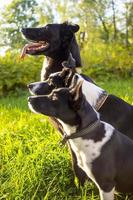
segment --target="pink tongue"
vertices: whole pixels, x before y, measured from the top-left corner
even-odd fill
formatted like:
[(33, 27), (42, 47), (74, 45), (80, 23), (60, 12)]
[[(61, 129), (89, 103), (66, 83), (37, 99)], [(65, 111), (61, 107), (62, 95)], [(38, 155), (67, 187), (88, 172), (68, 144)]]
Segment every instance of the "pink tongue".
[(24, 58), (26, 55), (26, 50), (29, 48), (30, 49), (34, 48), (32, 49), (35, 50), (35, 48), (41, 46), (41, 44), (37, 43), (29, 43), (31, 44), (26, 44), (22, 50), (20, 57), (21, 59), (25, 59)]

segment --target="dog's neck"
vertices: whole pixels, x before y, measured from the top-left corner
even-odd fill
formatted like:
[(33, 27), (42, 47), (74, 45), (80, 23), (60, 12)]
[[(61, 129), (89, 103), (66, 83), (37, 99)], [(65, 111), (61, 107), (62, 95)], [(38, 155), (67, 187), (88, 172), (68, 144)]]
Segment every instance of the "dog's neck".
[[(61, 124), (63, 128), (65, 133), (70, 136), (71, 135), (76, 132), (79, 131), (80, 131), (85, 128), (88, 127), (94, 123), (94, 122), (100, 118), (98, 113), (90, 106), (86, 100), (85, 100), (83, 104), (82, 104), (80, 109), (77, 112), (78, 117), (79, 119), (77, 125), (71, 124), (71, 125), (68, 123), (63, 122), (63, 121), (58, 119)], [(80, 120), (80, 124), (79, 122)]]
[(62, 63), (63, 61), (67, 61), (70, 55), (70, 53), (75, 61), (75, 68), (77, 68), (77, 72), (78, 70), (80, 74), (81, 73), (81, 69), (78, 69), (82, 66), (80, 54), (80, 50), (76, 40), (76, 38), (74, 35), (73, 38), (71, 42), (70, 41), (70, 46), (68, 46), (59, 50), (57, 53), (57, 51), (50, 56), (46, 56), (46, 60), (45, 58), (41, 74), (41, 79), (42, 81), (47, 79), (51, 72), (52, 73), (57, 72), (62, 70)]
[(52, 57), (54, 58), (50, 57), (47, 56), (44, 62), (43, 67), (41, 73), (41, 79), (42, 81), (47, 79), (51, 73), (54, 73), (62, 70), (63, 67), (62, 64), (63, 61), (67, 61), (69, 59), (70, 55), (70, 51), (69, 50), (65, 50), (63, 51), (58, 53), (58, 56)]
[(101, 95), (105, 93), (105, 90), (104, 90), (95, 84), (89, 81), (84, 79), (81, 75), (77, 74), (76, 74), (78, 77), (78, 81), (79, 81), (83, 80), (82, 91), (84, 95), (86, 98), (86, 99), (90, 105), (94, 108), (95, 108), (95, 107), (101, 96)]

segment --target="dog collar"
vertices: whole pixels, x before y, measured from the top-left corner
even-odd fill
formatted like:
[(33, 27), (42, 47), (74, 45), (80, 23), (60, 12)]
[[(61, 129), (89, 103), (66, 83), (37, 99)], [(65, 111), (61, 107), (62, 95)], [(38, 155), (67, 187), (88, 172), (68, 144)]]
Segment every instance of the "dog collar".
[(100, 97), (97, 102), (94, 108), (95, 108), (96, 111), (100, 111), (99, 110), (103, 105), (108, 97), (108, 95), (106, 91), (104, 91), (100, 96)]
[(100, 119), (97, 119), (97, 120), (85, 128), (68, 136), (65, 132), (62, 140), (61, 142), (64, 146), (65, 144), (69, 139), (73, 139), (84, 136), (88, 134), (100, 124)]

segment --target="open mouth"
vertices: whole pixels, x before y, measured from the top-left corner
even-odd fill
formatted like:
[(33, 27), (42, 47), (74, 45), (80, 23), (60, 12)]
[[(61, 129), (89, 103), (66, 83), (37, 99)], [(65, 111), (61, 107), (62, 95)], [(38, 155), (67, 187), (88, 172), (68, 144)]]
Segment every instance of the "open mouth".
[(20, 57), (22, 60), (26, 55), (27, 54), (32, 54), (30, 55), (34, 54), (32, 55), (40, 53), (48, 49), (50, 45), (49, 44), (48, 42), (44, 41), (38, 41), (40, 42), (35, 42), (27, 44), (26, 44), (22, 50)]

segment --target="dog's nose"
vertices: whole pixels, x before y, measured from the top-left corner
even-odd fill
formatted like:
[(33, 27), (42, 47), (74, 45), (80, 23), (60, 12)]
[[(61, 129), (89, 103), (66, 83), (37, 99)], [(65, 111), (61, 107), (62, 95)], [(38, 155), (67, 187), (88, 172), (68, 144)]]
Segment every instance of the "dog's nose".
[(33, 85), (29, 84), (27, 86), (30, 90), (32, 86)]
[(26, 34), (26, 28), (22, 28), (21, 32), (24, 34)]

